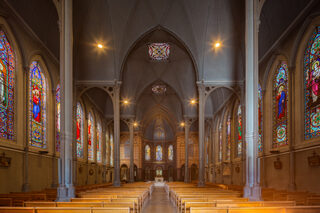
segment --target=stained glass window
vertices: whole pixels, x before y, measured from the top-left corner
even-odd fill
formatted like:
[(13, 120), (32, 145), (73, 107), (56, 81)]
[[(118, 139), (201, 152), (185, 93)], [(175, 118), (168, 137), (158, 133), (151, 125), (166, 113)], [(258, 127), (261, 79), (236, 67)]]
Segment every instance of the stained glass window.
[(219, 125), (218, 133), (219, 135), (219, 146), (218, 161), (221, 162), (222, 160), (222, 120), (221, 118)]
[(227, 119), (226, 138), (227, 143), (226, 146), (226, 160), (229, 161), (231, 157), (231, 116), (229, 115)]
[(60, 152), (60, 132), (61, 128), (60, 123), (61, 118), (60, 101), (60, 86), (58, 83), (56, 90), (56, 151), (59, 152)]
[(288, 93), (288, 70), (286, 62), (281, 62), (281, 63), (277, 71), (274, 76), (273, 89), (273, 142), (272, 146), (273, 148), (285, 145), (288, 143), (287, 132), (287, 113), (288, 107), (287, 109)]
[(124, 158), (126, 159), (130, 159), (130, 141), (126, 141), (124, 145)]
[(36, 147), (43, 148), (47, 147), (46, 143), (47, 139), (46, 132), (47, 118), (46, 113), (47, 89), (46, 84), (46, 80), (41, 68), (39, 62), (33, 61), (30, 66), (29, 79), (29, 125), (30, 133), (29, 131), (30, 139), (29, 144)]
[(311, 37), (306, 48), (304, 58), (304, 99), (305, 105), (304, 103), (305, 119), (305, 138), (306, 140), (320, 136), (320, 27), (316, 27), (316, 28)]
[(79, 158), (83, 158), (83, 111), (80, 103), (78, 101), (77, 105), (76, 118), (76, 143), (77, 157)]
[(145, 148), (145, 160), (149, 161), (151, 158), (151, 150), (149, 145), (146, 145)]
[(110, 166), (113, 167), (113, 163), (114, 161), (113, 160), (114, 152), (113, 148), (114, 144), (113, 140), (113, 136), (111, 133), (110, 138)]
[(15, 84), (14, 80), (15, 72), (15, 60), (13, 52), (9, 43), (6, 36), (2, 30), (0, 30), (0, 138), (5, 139), (14, 140), (14, 88)]
[(167, 90), (166, 85), (162, 84), (155, 84), (157, 85), (153, 85), (152, 88), (152, 92), (157, 95), (161, 95), (165, 94), (166, 90)]
[(106, 163), (108, 164), (110, 160), (110, 148), (109, 150), (110, 146), (109, 148), (110, 144), (108, 132), (107, 131), (105, 135), (106, 143)]
[(169, 145), (168, 150), (168, 160), (172, 161), (173, 159), (173, 154), (174, 156), (173, 149), (173, 145)]
[(97, 144), (97, 151), (96, 149), (97, 157), (97, 162), (101, 163), (102, 161), (102, 136), (101, 138), (102, 134), (102, 131), (100, 122), (98, 122), (97, 125), (97, 130), (96, 132), (97, 136), (96, 140)]
[(258, 86), (258, 120), (259, 124), (258, 129), (259, 133), (258, 142), (258, 151), (261, 152), (263, 151), (262, 140), (262, 133), (263, 128), (262, 124), (263, 126), (262, 119), (262, 92), (260, 84)]
[(93, 118), (91, 114), (92, 113), (89, 113), (88, 120), (88, 160), (93, 161), (94, 161), (94, 123)]
[(240, 157), (242, 153), (242, 144), (243, 140), (242, 135), (242, 114), (241, 105), (238, 106), (237, 115), (237, 153), (238, 157)]
[(162, 161), (163, 157), (162, 159), (163, 154), (162, 150), (162, 146), (158, 145), (156, 147), (156, 160), (158, 161)]
[(164, 60), (168, 59), (170, 52), (170, 45), (167, 43), (153, 43), (149, 45), (148, 50), (150, 58), (154, 60), (161, 61), (159, 60)]

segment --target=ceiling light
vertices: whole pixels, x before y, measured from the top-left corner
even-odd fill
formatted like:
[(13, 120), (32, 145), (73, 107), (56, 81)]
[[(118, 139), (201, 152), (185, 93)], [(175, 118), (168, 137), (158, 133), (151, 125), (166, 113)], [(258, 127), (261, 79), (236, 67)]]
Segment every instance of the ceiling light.
[(184, 121), (183, 123), (182, 121), (180, 124), (181, 127), (184, 127), (185, 125)]
[(136, 123), (135, 121), (133, 124), (134, 127), (137, 127), (138, 125), (137, 121)]
[(104, 48), (103, 47), (103, 45), (99, 43), (98, 45), (97, 43), (97, 47), (100, 49)]
[(221, 43), (219, 42), (217, 42), (214, 44), (215, 48), (219, 48), (221, 45)]
[(197, 103), (196, 99), (191, 99), (190, 102), (191, 105), (195, 105)]
[(129, 100), (128, 99), (124, 99), (123, 102), (124, 105), (128, 105), (129, 104)]

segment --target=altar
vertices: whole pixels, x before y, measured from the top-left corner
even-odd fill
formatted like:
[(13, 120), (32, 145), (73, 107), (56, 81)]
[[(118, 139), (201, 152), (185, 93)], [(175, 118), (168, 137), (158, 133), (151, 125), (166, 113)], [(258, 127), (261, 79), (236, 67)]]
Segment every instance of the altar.
[(155, 177), (155, 181), (154, 186), (159, 187), (164, 187), (165, 185), (164, 178), (162, 177)]

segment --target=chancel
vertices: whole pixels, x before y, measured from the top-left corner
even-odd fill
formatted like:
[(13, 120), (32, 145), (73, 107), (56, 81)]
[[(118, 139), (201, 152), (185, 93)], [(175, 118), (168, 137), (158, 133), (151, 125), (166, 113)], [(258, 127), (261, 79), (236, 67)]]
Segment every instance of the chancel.
[(199, 0), (195, 1), (173, 0), (93, 0), (0, 0), (0, 213), (98, 213), (119, 212), (154, 213), (158, 212), (267, 213), (316, 213), (320, 211), (320, 0)]

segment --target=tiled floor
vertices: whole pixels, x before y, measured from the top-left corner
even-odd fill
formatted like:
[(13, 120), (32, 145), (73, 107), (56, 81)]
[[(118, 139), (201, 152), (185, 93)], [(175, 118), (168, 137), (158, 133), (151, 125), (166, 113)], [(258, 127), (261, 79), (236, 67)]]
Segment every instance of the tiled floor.
[(155, 187), (154, 191), (153, 191), (151, 199), (149, 201), (144, 208), (143, 207), (142, 213), (175, 213), (177, 212), (174, 206), (170, 201), (164, 189), (164, 187)]

